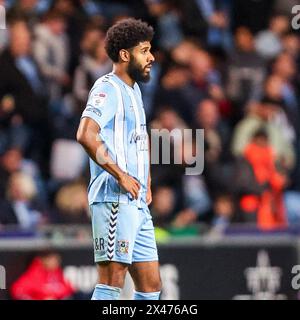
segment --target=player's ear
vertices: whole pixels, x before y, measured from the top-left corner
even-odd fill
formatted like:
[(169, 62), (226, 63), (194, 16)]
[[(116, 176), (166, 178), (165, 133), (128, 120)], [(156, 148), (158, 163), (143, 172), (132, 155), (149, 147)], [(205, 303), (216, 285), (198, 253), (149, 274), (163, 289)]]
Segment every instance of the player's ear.
[(125, 50), (126, 49), (122, 49), (119, 51), (119, 55), (122, 62), (129, 62), (130, 58), (130, 54), (129, 51)]

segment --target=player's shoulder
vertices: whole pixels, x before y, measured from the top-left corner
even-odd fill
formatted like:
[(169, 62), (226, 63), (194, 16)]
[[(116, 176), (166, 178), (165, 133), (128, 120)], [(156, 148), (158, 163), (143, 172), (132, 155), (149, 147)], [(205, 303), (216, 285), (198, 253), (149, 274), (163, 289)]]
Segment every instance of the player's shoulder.
[(89, 104), (95, 107), (102, 107), (106, 105), (107, 104), (114, 105), (116, 102), (116, 95), (114, 86), (108, 81), (106, 80), (110, 78), (109, 75), (111, 74), (106, 74), (108, 75), (103, 76), (96, 80), (94, 84), (89, 93), (88, 100), (88, 104)]
[(112, 74), (110, 73), (103, 76), (96, 80), (91, 90), (92, 91), (97, 90), (105, 91), (103, 92), (109, 93), (114, 90), (112, 83), (110, 81), (112, 78)]

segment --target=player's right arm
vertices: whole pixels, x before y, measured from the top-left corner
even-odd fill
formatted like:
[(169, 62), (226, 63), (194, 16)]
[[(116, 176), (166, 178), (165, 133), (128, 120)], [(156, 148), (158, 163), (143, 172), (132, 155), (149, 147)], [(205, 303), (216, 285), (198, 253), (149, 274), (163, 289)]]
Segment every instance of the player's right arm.
[(98, 124), (92, 119), (84, 116), (81, 120), (77, 133), (77, 140), (84, 148), (90, 157), (99, 165), (105, 170), (115, 177), (121, 187), (125, 189), (128, 192), (136, 199), (138, 198), (138, 194), (140, 187), (138, 181), (121, 170), (117, 164), (112, 160), (108, 153), (104, 142), (100, 140), (98, 134), (100, 129)]
[[(108, 152), (104, 141), (101, 140), (99, 134), (100, 130), (115, 116), (117, 108), (117, 103), (115, 100), (115, 95), (105, 88), (96, 88), (91, 91), (87, 104), (87, 106), (83, 113), (77, 132), (77, 141), (83, 146), (90, 158), (105, 170), (115, 177), (121, 187), (132, 195), (134, 199), (137, 199), (140, 187), (140, 185), (138, 181), (126, 173), (113, 161)], [(103, 97), (102, 101), (99, 97)]]

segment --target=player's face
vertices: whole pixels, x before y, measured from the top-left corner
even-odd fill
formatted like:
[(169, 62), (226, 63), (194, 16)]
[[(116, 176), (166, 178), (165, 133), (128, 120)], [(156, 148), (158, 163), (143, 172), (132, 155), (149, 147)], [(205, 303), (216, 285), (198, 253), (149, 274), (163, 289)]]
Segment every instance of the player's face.
[(135, 46), (130, 53), (130, 60), (129, 62), (127, 71), (129, 76), (135, 81), (139, 81), (146, 82), (150, 80), (150, 71), (152, 66), (152, 62), (155, 60), (153, 55), (151, 54), (150, 49), (151, 49), (151, 45), (149, 41), (144, 41), (146, 42), (140, 42), (139, 45)]

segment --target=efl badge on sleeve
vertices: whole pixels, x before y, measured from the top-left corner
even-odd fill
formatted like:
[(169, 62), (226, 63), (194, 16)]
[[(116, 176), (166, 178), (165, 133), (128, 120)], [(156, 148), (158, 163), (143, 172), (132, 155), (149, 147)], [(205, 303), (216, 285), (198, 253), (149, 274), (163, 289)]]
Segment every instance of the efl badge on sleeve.
[(107, 95), (104, 93), (94, 93), (93, 98), (93, 103), (95, 107), (99, 107), (103, 105), (105, 100), (106, 100)]

